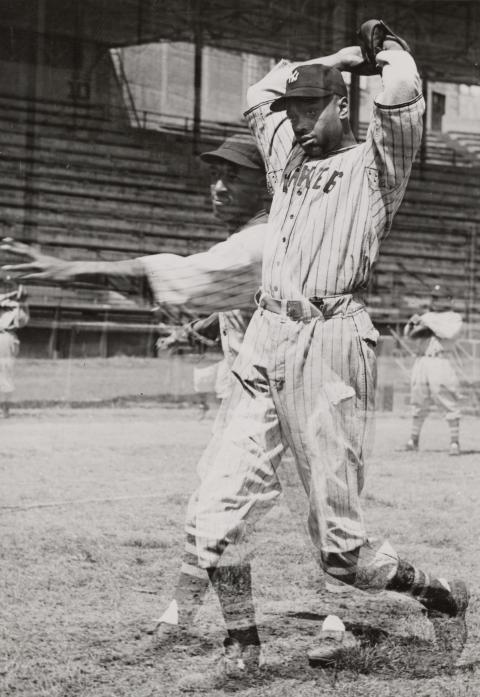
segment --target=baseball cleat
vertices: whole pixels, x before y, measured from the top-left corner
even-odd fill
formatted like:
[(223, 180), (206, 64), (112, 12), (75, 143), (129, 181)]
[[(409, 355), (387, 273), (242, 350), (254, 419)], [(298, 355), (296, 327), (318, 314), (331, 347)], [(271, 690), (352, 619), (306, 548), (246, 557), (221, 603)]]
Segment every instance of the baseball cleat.
[(461, 454), (461, 452), (460, 447), (458, 442), (453, 442), (450, 444), (449, 455), (452, 456), (457, 456)]
[(450, 581), (443, 579), (433, 579), (428, 585), (426, 591), (422, 596), (418, 596), (417, 600), (424, 606), (427, 611), (427, 615), (431, 618), (437, 617), (464, 618), (469, 602), (469, 593), (465, 582), (459, 579), (454, 579)]
[(456, 579), (446, 582), (439, 578), (440, 583), (446, 583), (449, 588), (449, 592), (443, 599), (436, 602), (431, 602), (428, 606), (422, 601), (427, 610), (427, 614), (430, 620), (434, 630), (436, 648), (445, 656), (445, 661), (453, 666), (462, 653), (468, 637), (468, 631), (465, 616), (469, 601), (469, 593), (466, 585), (462, 580)]
[(345, 652), (359, 647), (360, 643), (351, 632), (346, 631), (344, 623), (337, 616), (329, 615), (323, 622), (322, 629), (316, 640), (316, 646), (307, 653), (309, 662), (312, 667), (318, 667), (327, 666), (333, 663)]
[(411, 438), (407, 441), (405, 448), (408, 451), (418, 451), (419, 448), (418, 441), (415, 440)]
[(260, 645), (242, 646), (238, 641), (227, 638), (224, 642), (223, 654), (209, 668), (202, 672), (193, 672), (182, 677), (176, 685), (182, 692), (206, 692), (221, 688), (230, 682), (255, 676), (264, 665), (264, 660)]

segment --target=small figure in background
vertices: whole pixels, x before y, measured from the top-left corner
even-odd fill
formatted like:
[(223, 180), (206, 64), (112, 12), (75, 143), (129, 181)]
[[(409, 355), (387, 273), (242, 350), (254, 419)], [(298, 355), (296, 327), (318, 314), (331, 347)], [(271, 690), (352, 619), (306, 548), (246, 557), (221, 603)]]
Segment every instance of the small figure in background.
[(452, 293), (440, 285), (435, 285), (432, 291), (429, 311), (421, 315), (416, 314), (411, 317), (404, 329), (404, 336), (408, 338), (418, 340), (420, 351), (413, 368), (411, 379), (412, 427), (410, 438), (405, 449), (412, 451), (418, 450), (420, 431), (433, 403), (445, 414), (450, 429), (450, 456), (460, 455), (459, 434), (460, 419), (459, 400), (459, 382), (452, 360), (456, 341), (459, 337), (462, 327), (462, 316), (452, 310), (453, 300)]
[(27, 295), (23, 287), (19, 286), (17, 290), (0, 296), (0, 406), (2, 418), (9, 418), (11, 398), (14, 388), (14, 363), (19, 351), (19, 342), (16, 330), (26, 325), (29, 319), (29, 313), (26, 301)]

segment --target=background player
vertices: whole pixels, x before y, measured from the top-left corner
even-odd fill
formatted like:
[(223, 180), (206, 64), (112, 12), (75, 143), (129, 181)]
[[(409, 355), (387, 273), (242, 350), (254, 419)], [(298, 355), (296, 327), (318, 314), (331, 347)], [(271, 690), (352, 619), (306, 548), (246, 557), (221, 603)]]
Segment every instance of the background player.
[(444, 414), (449, 426), (450, 436), (450, 455), (455, 456), (460, 454), (459, 435), (460, 420), (459, 399), (459, 381), (452, 360), (456, 341), (460, 336), (462, 328), (462, 316), (452, 310), (453, 298), (451, 292), (437, 283), (432, 290), (429, 310), (421, 315), (415, 314), (409, 320), (404, 329), (404, 337), (415, 339), (418, 346), (417, 353), (421, 355), (416, 359), (411, 376), (411, 393), (412, 419), (411, 436), (407, 443), (406, 450), (418, 450), (420, 432), (432, 404), (436, 405)]
[(19, 286), (17, 290), (0, 296), (0, 402), (3, 418), (9, 418), (11, 399), (14, 389), (14, 364), (19, 351), (19, 342), (16, 331), (26, 325), (29, 319), (28, 305), (26, 301), (27, 295), (23, 287)]

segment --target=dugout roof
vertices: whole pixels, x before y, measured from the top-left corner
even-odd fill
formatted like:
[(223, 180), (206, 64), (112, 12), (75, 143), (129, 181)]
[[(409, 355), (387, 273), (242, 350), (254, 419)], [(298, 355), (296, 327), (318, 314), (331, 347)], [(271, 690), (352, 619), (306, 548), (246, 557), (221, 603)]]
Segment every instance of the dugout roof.
[(354, 42), (355, 28), (363, 21), (374, 17), (381, 18), (407, 39), (413, 49), (422, 74), (429, 79), (480, 85), (480, 5), (478, 0), (160, 0), (34, 0), (0, 0), (1, 14), (0, 21), (3, 37), (8, 36), (13, 44), (18, 37), (34, 39), (42, 35), (62, 36), (68, 41), (91, 41), (108, 46), (132, 45), (165, 39), (176, 40), (196, 40), (202, 44), (276, 56), (301, 58), (329, 52)]

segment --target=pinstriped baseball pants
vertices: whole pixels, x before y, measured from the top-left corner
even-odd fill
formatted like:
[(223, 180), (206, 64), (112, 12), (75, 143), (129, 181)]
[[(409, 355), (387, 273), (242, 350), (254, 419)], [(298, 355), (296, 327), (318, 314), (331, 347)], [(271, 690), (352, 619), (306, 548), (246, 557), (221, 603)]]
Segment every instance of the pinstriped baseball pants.
[(299, 476), (305, 490), (308, 530), (323, 568), (335, 578), (350, 577), (357, 564), (359, 551), (367, 540), (359, 497), (364, 483), (364, 451), (370, 418), (373, 413), (377, 360), (368, 340), (376, 333), (364, 308), (351, 303), (351, 309), (340, 307), (330, 319), (316, 318), (305, 321), (294, 321), (266, 310), (258, 310), (250, 323), (241, 352), (234, 366), (234, 372), (240, 381), (242, 392), (226, 426), (209, 453), (210, 461), (205, 469), (195, 502), (195, 537), (199, 564), (205, 568), (215, 566), (226, 544), (233, 542), (254, 522), (269, 509), (278, 496), (278, 482), (276, 471), (286, 447), (291, 447)]

